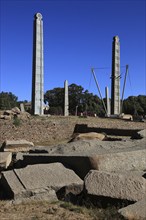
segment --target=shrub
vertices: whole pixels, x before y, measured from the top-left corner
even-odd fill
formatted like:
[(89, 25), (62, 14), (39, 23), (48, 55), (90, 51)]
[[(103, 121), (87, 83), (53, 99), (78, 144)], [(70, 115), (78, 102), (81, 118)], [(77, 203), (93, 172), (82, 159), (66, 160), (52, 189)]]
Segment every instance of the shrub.
[(21, 125), (21, 120), (19, 118), (15, 117), (14, 118), (13, 123), (16, 127)]

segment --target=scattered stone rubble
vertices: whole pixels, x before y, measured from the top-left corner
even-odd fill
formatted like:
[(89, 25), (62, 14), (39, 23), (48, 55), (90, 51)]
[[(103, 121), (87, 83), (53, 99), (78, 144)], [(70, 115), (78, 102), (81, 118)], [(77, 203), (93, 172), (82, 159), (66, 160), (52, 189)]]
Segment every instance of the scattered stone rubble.
[(0, 115), (0, 119), (10, 120), (15, 118), (22, 119), (22, 120), (25, 119), (30, 118), (30, 114), (28, 112), (22, 111), (17, 107), (12, 108), (11, 110), (7, 110), (3, 111)]
[[(7, 195), (16, 202), (25, 202), (31, 199), (34, 200), (44, 200), (55, 201), (61, 197), (58, 193), (64, 193), (64, 197), (70, 193), (74, 195), (84, 194), (85, 197), (91, 195), (98, 198), (99, 197), (129, 201), (135, 203), (126, 207), (119, 209), (119, 213), (127, 219), (146, 219), (145, 207), (146, 189), (146, 150), (145, 146), (146, 140), (146, 129), (137, 133), (136, 138), (139, 137), (135, 142), (133, 140), (112, 142), (99, 140), (93, 138), (94, 140), (81, 139), (70, 143), (49, 147), (34, 147), (32, 143), (26, 143), (19, 141), (13, 142), (6, 141), (4, 146), (1, 150), (10, 152), (1, 152), (0, 157), (0, 168), (6, 170), (1, 173), (0, 183)], [(9, 168), (12, 161), (12, 156), (15, 157), (15, 163), (13, 163), (13, 167)], [(28, 144), (29, 147), (25, 146)]]

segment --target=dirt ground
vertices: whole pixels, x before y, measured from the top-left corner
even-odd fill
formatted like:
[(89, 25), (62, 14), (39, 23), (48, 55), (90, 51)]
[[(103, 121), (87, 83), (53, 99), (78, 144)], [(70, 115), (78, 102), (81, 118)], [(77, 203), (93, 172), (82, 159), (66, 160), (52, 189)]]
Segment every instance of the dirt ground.
[(104, 219), (111, 220), (120, 220), (124, 219), (124, 218), (120, 216), (115, 208), (99, 209), (101, 208), (95, 208), (86, 209), (88, 208), (72, 205), (71, 203), (59, 202), (51, 203), (39, 201), (40, 202), (32, 202), (25, 204), (11, 204), (8, 202), (4, 201), (0, 201), (0, 219), (3, 220), (38, 220), (36, 219), (43, 220), (106, 220)]
[(77, 127), (82, 126), (84, 130), (86, 127), (92, 129), (96, 128), (115, 129), (142, 129), (146, 128), (146, 122), (139, 122), (127, 121), (118, 119), (91, 117), (83, 118), (72, 116), (67, 117), (59, 116), (52, 116), (48, 117), (44, 116), (43, 117), (37, 116), (31, 116), (29, 119), (16, 121), (12, 119), (13, 120), (6, 120), (0, 119), (0, 145), (6, 140), (15, 140), (24, 139), (28, 141), (31, 141), (36, 144), (45, 145), (51, 145), (56, 144), (70, 140), (75, 131)]

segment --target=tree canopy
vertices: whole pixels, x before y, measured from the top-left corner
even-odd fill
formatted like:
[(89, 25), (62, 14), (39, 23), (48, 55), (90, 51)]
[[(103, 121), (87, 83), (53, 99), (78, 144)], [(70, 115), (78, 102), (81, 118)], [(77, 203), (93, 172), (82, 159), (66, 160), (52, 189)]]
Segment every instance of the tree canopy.
[[(69, 111), (71, 115), (75, 115), (77, 109), (78, 114), (82, 112), (86, 115), (93, 115), (95, 114), (99, 116), (103, 116), (105, 115), (101, 99), (96, 95), (92, 94), (94, 93), (89, 93), (89, 91), (84, 89), (82, 86), (74, 84), (70, 84), (68, 88), (69, 96)], [(63, 115), (64, 107), (64, 88), (60, 88), (58, 87), (51, 90), (46, 91), (44, 95), (44, 99), (45, 103), (48, 102), (50, 107), (49, 112), (49, 113), (53, 115)], [(146, 115), (146, 96), (144, 95), (141, 95), (137, 96), (130, 96), (126, 99), (123, 102), (123, 113), (127, 114), (131, 114)], [(19, 102), (17, 96), (16, 96), (10, 92), (1, 92), (0, 95), (0, 109), (2, 110), (6, 110), (11, 109), (16, 106), (19, 106), (21, 102), (25, 103), (28, 101), (26, 100)], [(104, 100), (105, 102), (105, 97)]]
[(17, 103), (18, 97), (17, 97), (13, 94), (10, 92), (1, 92), (0, 95), (0, 109), (3, 110), (7, 110), (11, 109), (16, 106), (17, 106)]
[[(84, 92), (84, 88), (82, 86), (74, 84), (70, 84), (68, 88), (69, 98), (69, 110), (70, 114), (75, 115), (76, 109), (77, 107), (78, 113), (84, 112), (85, 114), (87, 113), (88, 115), (93, 114), (104, 115), (104, 112), (101, 101), (98, 96), (88, 92), (88, 90), (85, 90)], [(55, 113), (61, 114), (63, 113), (64, 105), (64, 88), (55, 88), (52, 90), (48, 90), (45, 94), (45, 102), (48, 102), (50, 107), (50, 108), (49, 112), (52, 113), (57, 114)]]
[(146, 96), (142, 95), (138, 95), (140, 96), (130, 96), (126, 99), (123, 102), (123, 112), (127, 114), (131, 114), (134, 115), (132, 114), (146, 115)]

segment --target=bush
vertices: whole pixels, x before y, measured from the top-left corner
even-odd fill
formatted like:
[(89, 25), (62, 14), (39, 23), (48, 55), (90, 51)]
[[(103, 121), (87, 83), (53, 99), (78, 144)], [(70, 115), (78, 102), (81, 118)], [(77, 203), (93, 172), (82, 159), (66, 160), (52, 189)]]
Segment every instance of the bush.
[(16, 127), (21, 125), (21, 120), (19, 118), (15, 117), (14, 118), (13, 123)]

